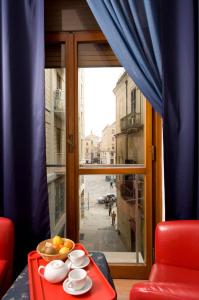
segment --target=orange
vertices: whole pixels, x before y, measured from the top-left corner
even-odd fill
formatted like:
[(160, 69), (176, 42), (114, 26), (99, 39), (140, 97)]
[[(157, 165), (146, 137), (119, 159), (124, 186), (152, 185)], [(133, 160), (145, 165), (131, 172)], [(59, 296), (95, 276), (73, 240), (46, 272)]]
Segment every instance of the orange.
[(66, 240), (64, 243), (64, 247), (66, 247), (70, 249), (73, 247), (73, 242), (69, 240)]
[(52, 240), (52, 242), (54, 246), (63, 245), (64, 241), (63, 240), (60, 236), (54, 236)]

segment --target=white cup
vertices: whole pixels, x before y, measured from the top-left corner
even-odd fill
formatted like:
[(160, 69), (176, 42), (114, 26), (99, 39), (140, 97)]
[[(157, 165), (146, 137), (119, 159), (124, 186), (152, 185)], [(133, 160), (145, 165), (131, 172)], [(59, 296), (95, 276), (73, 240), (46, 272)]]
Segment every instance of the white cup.
[(68, 275), (68, 278), (65, 280), (67, 288), (69, 288), (75, 290), (79, 290), (83, 288), (85, 286), (87, 278), (87, 272), (83, 269), (75, 269), (71, 271), (70, 271)]
[(82, 250), (75, 250), (73, 251), (68, 254), (68, 257), (73, 265), (78, 267), (79, 265), (80, 267), (83, 262), (85, 257), (85, 252)]

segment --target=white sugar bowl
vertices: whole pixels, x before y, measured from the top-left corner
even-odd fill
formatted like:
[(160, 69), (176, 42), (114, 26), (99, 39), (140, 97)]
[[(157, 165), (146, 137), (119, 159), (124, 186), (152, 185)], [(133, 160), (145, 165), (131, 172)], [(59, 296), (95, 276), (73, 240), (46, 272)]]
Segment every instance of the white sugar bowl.
[[(56, 283), (61, 281), (65, 279), (70, 268), (69, 265), (68, 265), (61, 260), (54, 260), (50, 262), (45, 266), (41, 265), (40, 267), (39, 265), (38, 271), (39, 275), (44, 278), (51, 283)], [(41, 272), (42, 268), (45, 271)]]

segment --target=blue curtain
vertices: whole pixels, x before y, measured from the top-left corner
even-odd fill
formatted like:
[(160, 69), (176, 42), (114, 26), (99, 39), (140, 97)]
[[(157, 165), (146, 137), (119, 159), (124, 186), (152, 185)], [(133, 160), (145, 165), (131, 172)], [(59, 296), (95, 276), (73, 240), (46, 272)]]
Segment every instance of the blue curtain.
[(0, 43), (0, 145), (0, 192), (1, 196), (0, 209), (0, 215), (11, 218), (14, 222), (15, 226), (15, 242), (16, 246), (15, 253), (16, 263), (15, 268), (19, 271), (27, 261), (27, 252), (35, 248), (36, 244), (41, 240), (47, 237), (49, 233), (49, 219), (48, 204), (47, 181), (45, 163), (45, 137), (44, 116), (45, 112), (44, 99), (44, 14), (43, 1), (33, 0), (28, 1), (24, 0), (17, 1), (13, 0), (2, 0), (0, 3), (0, 32), (1, 36)]
[(126, 70), (152, 105), (155, 110), (162, 114), (163, 118), (164, 152), (166, 219), (199, 219), (199, 206), (198, 183), (199, 175), (198, 144), (199, 140), (198, 133), (198, 52), (198, 1), (192, 0), (119, 0), (87, 0), (91, 9), (113, 50)]
[(161, 14), (162, 34), (162, 60), (164, 73), (163, 88), (164, 110), (164, 136), (165, 188), (166, 210), (166, 219), (199, 219), (199, 206), (198, 183), (199, 176), (198, 159), (198, 122), (199, 118), (198, 107), (198, 28), (198, 1), (193, 0), (168, 0), (162, 2)]
[(107, 39), (111, 47), (121, 63), (145, 96), (151, 103), (157, 112), (158, 111), (161, 115), (163, 110), (162, 105), (162, 70), (161, 61), (159, 23), (160, 25), (159, 14), (159, 2), (152, 0), (133, 0), (129, 1), (125, 0), (87, 0), (88, 3), (91, 9)]

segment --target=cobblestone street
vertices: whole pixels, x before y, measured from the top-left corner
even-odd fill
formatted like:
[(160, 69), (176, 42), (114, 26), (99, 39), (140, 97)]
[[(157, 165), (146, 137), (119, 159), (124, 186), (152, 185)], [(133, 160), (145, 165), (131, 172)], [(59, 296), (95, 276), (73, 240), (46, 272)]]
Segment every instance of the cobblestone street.
[[(84, 217), (80, 222), (80, 242), (82, 242), (88, 250), (101, 251), (119, 252), (126, 251), (125, 247), (120, 238), (117, 231), (117, 217), (116, 218), (115, 226), (112, 226), (112, 220), (107, 209), (104, 204), (97, 204), (97, 197), (104, 196), (108, 193), (116, 193), (115, 183), (111, 188), (110, 182), (105, 180), (105, 175), (84, 175), (85, 191), (85, 201), (83, 209)], [(112, 208), (116, 213), (117, 216), (117, 210), (116, 203), (115, 202)]]

